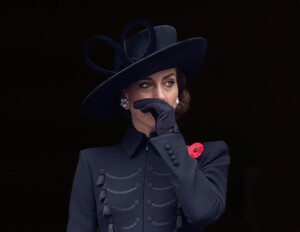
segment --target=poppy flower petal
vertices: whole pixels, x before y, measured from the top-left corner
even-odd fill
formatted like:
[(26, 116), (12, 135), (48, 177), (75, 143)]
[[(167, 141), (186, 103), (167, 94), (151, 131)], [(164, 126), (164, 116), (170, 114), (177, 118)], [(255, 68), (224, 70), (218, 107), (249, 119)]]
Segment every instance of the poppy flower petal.
[(203, 145), (201, 143), (197, 142), (195, 143), (191, 144), (193, 145), (188, 145), (186, 146), (188, 151), (189, 156), (193, 158), (197, 158), (202, 154), (203, 150)]

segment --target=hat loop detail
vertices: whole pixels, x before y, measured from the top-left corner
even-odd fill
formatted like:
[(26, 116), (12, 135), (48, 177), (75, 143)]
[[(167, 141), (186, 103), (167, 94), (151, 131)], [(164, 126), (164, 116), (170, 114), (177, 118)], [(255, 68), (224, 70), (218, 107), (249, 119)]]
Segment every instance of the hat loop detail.
[(120, 40), (121, 42), (120, 43), (125, 52), (125, 54), (129, 60), (130, 60), (133, 62), (137, 60), (133, 60), (128, 56), (126, 44), (126, 37), (129, 31), (133, 28), (138, 25), (143, 25), (149, 32), (149, 38), (148, 45), (144, 52), (139, 58), (140, 59), (141, 59), (147, 56), (153, 52), (155, 48), (156, 41), (156, 37), (154, 27), (152, 23), (144, 19), (138, 18), (139, 19), (134, 19), (130, 21), (125, 25), (121, 34)]
[(93, 62), (89, 55), (89, 47), (95, 42), (99, 41), (103, 41), (109, 44), (116, 52), (120, 58), (122, 64), (126, 66), (132, 63), (128, 58), (124, 51), (114, 40), (109, 37), (102, 35), (97, 35), (89, 38), (84, 42), (83, 47), (83, 57), (88, 66), (94, 70), (101, 73), (106, 76), (111, 76), (117, 73), (114, 71), (103, 68)]

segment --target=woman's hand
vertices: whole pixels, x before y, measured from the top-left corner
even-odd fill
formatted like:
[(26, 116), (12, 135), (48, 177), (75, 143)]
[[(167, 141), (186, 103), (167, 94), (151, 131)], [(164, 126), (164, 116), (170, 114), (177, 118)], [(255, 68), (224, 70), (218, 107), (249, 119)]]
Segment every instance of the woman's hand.
[(156, 131), (157, 135), (160, 135), (168, 133), (175, 133), (179, 132), (179, 130), (177, 124), (176, 125), (175, 109), (170, 105), (166, 102), (162, 100), (154, 98), (147, 98), (145, 99), (139, 100), (134, 102), (134, 108), (139, 109), (144, 113), (149, 112), (150, 112), (156, 121)]

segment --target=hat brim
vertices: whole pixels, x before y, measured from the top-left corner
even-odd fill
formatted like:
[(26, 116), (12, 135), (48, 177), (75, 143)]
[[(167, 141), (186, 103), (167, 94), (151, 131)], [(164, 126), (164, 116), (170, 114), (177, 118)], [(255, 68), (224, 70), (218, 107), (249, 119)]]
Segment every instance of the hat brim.
[(128, 66), (105, 81), (95, 88), (83, 101), (81, 107), (81, 111), (83, 115), (89, 118), (99, 118), (118, 117), (123, 115), (123, 110), (120, 105), (120, 95), (123, 90), (131, 84), (158, 71), (170, 68), (178, 68), (184, 73), (188, 81), (196, 75), (202, 65), (207, 45), (205, 38), (199, 37), (188, 39), (176, 43), (170, 46), (153, 53), (147, 57), (143, 58)]

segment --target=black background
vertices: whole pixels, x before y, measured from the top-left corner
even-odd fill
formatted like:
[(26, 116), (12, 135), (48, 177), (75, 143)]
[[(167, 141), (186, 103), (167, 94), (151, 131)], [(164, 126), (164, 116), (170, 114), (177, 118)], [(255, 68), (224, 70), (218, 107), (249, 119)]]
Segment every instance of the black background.
[[(179, 40), (196, 36), (204, 36), (208, 41), (207, 56), (198, 78), (189, 86), (192, 98), (190, 111), (178, 122), (189, 141), (224, 140), (229, 144), (232, 161), (229, 178), (227, 210), (221, 219), (207, 229), (210, 231), (300, 231), (299, 176), (299, 51), (299, 1), (285, 0), (240, 1), (236, 0), (174, 1), (75, 1), (19, 1), (3, 2), (1, 9), (1, 102), (1, 161), (0, 165), (1, 181), (1, 216), (0, 231), (65, 231), (68, 214), (68, 202), (79, 150), (88, 146), (111, 144), (119, 139), (124, 128), (124, 122), (116, 120), (89, 120), (81, 116), (79, 110), (82, 99), (104, 79), (85, 67), (81, 55), (82, 41), (91, 35), (102, 34), (110, 36), (117, 40), (124, 23), (135, 17), (149, 18), (154, 24), (172, 24), (177, 28)], [(110, 52), (102, 55), (104, 67), (110, 66)]]

